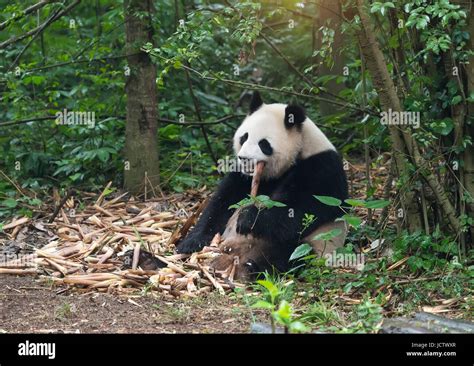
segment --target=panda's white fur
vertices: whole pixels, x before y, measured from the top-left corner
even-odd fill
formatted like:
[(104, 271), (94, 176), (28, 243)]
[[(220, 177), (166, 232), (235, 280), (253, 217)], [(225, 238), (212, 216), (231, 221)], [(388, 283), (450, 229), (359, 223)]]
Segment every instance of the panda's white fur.
[[(331, 149), (336, 150), (333, 145), (319, 128), (307, 117), (302, 125), (302, 130), (292, 129), (288, 130), (282, 122), (285, 116), (285, 111), (287, 104), (275, 103), (273, 104), (264, 104), (256, 111), (246, 117), (234, 135), (233, 146), (236, 156), (252, 160), (256, 162), (262, 161), (267, 162), (262, 177), (263, 179), (273, 178), (277, 178), (291, 167), (295, 162), (298, 157), (304, 159), (320, 152)], [(270, 144), (273, 148), (273, 153), (270, 157), (263, 153), (258, 144), (261, 139), (267, 139)], [(248, 132), (248, 138), (241, 146), (240, 137)]]

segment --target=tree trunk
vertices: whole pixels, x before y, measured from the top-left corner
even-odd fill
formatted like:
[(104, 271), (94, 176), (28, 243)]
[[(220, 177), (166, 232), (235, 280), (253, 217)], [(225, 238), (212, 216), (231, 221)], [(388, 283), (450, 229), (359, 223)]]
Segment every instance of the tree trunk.
[[(388, 126), (398, 170), (405, 176), (409, 175), (407, 163), (403, 155), (407, 154), (416, 167), (418, 167), (425, 180), (429, 185), (448, 220), (448, 222), (455, 233), (460, 233), (461, 227), (456, 212), (446, 192), (435, 175), (433, 174), (428, 162), (423, 157), (420, 148), (408, 129), (402, 126), (389, 125)], [(402, 112), (402, 105), (396, 91), (395, 85), (389, 73), (386, 61), (375, 36), (366, 11), (364, 0), (357, 0), (357, 9), (361, 22), (361, 29), (358, 35), (360, 44), (366, 60), (368, 70), (371, 74), (373, 83), (377, 91), (382, 108), (386, 111), (391, 110), (397, 112)], [(407, 189), (406, 195), (401, 197), (402, 204), (406, 209), (406, 215), (409, 231), (421, 230), (421, 219), (420, 210), (414, 200), (416, 196), (415, 191)]]
[[(316, 24), (316, 33), (319, 37), (315, 38), (315, 45), (316, 49), (320, 49), (322, 45), (322, 38), (321, 33), (317, 31), (321, 27), (326, 25), (330, 28), (334, 30), (334, 37), (332, 47), (332, 55), (334, 64), (330, 67), (318, 56), (317, 61), (322, 62), (318, 67), (318, 76), (329, 75), (343, 76), (344, 68), (347, 64), (347, 60), (345, 55), (342, 51), (344, 44), (344, 36), (342, 33), (342, 28), (343, 24), (341, 4), (337, 1), (331, 0), (321, 0), (318, 9), (318, 14)], [(322, 100), (319, 104), (321, 116), (327, 116), (340, 112), (343, 108)], [(340, 92), (345, 89), (344, 83), (337, 83), (334, 79), (327, 82), (324, 86), (329, 92), (338, 96)], [(330, 24), (326, 23), (329, 19)]]
[(127, 98), (125, 158), (124, 185), (126, 190), (134, 194), (150, 191), (159, 184), (159, 159), (157, 139), (157, 105), (156, 68), (146, 53), (140, 51), (140, 47), (148, 42), (152, 42), (153, 28), (151, 21), (151, 15), (154, 10), (152, 0), (125, 0), (124, 5), (126, 40), (126, 53), (132, 55), (127, 58), (130, 71), (125, 88)]
[[(383, 54), (375, 37), (367, 15), (364, 9), (364, 2), (361, 0), (357, 0), (357, 10), (361, 19), (361, 28), (358, 35), (361, 49), (363, 53), (367, 68), (371, 75), (373, 84), (377, 91), (383, 110), (401, 111), (401, 105), (395, 87), (394, 83), (389, 74)], [(422, 229), (422, 223), (415, 191), (407, 189), (404, 193), (400, 195), (400, 201), (404, 213), (403, 217), (405, 226), (412, 232)], [(389, 132), (392, 143), (393, 153), (399, 175), (408, 176), (408, 165), (405, 156), (408, 152), (405, 142), (399, 132), (398, 126), (388, 125)]]
[[(474, 219), (474, 145), (468, 145), (463, 155), (464, 167), (464, 187), (470, 196), (471, 199), (466, 206), (468, 214)], [(469, 58), (469, 63), (465, 65), (466, 69), (468, 85), (468, 95), (474, 94), (474, 56), (472, 53)], [(474, 107), (472, 101), (468, 106), (467, 114), (471, 119), (471, 124), (466, 123), (464, 132), (466, 136), (470, 136), (474, 143), (474, 123), (472, 120), (474, 113)], [(474, 10), (471, 6), (470, 15), (468, 15), (469, 22), (468, 31), (470, 35), (469, 45), (469, 49), (474, 50)], [(471, 236), (471, 246), (474, 246), (474, 227), (471, 226), (470, 232)]]

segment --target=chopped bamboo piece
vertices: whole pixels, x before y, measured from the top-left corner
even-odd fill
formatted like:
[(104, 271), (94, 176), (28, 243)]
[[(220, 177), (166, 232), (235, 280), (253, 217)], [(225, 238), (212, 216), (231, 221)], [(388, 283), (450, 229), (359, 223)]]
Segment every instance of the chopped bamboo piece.
[(100, 206), (106, 194), (106, 193), (109, 189), (112, 183), (112, 181), (110, 181), (106, 186), (98, 198), (95, 204), (99, 206)]
[(114, 215), (109, 212), (105, 209), (101, 207), (96, 204), (96, 205), (93, 206), (96, 210), (105, 215), (110, 217), (114, 217)]
[[(153, 284), (153, 292), (159, 291), (164, 298), (187, 297), (194, 297), (206, 294), (214, 289), (222, 293), (241, 285), (230, 282), (235, 274), (235, 268), (229, 268), (228, 273), (210, 273), (207, 266), (212, 258), (219, 253), (220, 236), (218, 234), (201, 252), (192, 254), (173, 254), (169, 245), (175, 233), (185, 233), (186, 229), (177, 230), (181, 221), (177, 210), (184, 210), (196, 218), (205, 204), (205, 191), (196, 191), (200, 198), (198, 202), (191, 203), (182, 200), (181, 195), (166, 199), (164, 206), (138, 202), (128, 203), (122, 201), (126, 193), (106, 202), (105, 195), (111, 184), (108, 184), (97, 199), (75, 214), (69, 216), (68, 210), (75, 210), (79, 200), (70, 197), (58, 211), (59, 216), (51, 223), (37, 222), (27, 218), (17, 218), (3, 227), (9, 231), (8, 238), (13, 238), (22, 230), (26, 230), (24, 226), (32, 221), (32, 227), (47, 227), (46, 232), (55, 234), (51, 241), (31, 254), (4, 264), (0, 270), (0, 274), (27, 275), (35, 275), (52, 280), (55, 285), (86, 292), (90, 291), (129, 294), (136, 289), (140, 289), (148, 283)], [(162, 207), (169, 207), (170, 211), (162, 210)]]
[(38, 271), (39, 270), (30, 268), (24, 269), (4, 268), (0, 268), (0, 274), (22, 275), (38, 274)]
[(136, 270), (138, 266), (139, 257), (140, 253), (140, 248), (141, 244), (139, 243), (138, 242), (135, 246), (133, 254), (132, 270)]
[(213, 276), (202, 266), (198, 264), (199, 267), (212, 284), (221, 294), (225, 294), (225, 292), (221, 284), (219, 284)]
[(8, 224), (3, 226), (3, 230), (7, 230), (15, 228), (26, 223), (30, 220), (28, 217), (23, 217), (21, 218), (16, 220)]

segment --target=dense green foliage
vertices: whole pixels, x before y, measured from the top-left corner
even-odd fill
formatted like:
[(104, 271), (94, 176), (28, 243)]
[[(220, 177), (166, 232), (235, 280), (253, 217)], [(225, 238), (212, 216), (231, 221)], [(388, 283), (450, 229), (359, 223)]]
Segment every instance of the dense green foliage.
[[(474, 193), (462, 184), (465, 154), (472, 146), (472, 105), (474, 94), (467, 86), (466, 75), (474, 51), (468, 47), (473, 35), (468, 32), (469, 9), (452, 0), (405, 0), (396, 2), (374, 1), (366, 6), (404, 111), (419, 113), (419, 128), (406, 126), (427, 163), (421, 167), (407, 157), (407, 171), (393, 177), (392, 196), (380, 197), (375, 191), (386, 183), (378, 174), (356, 186), (355, 198), (346, 201), (347, 215), (343, 218), (353, 229), (342, 252), (349, 254), (382, 238), (391, 244), (393, 263), (408, 257), (405, 268), (411, 278), (422, 274), (436, 279), (401, 287), (386, 258), (370, 254), (370, 260), (360, 272), (342, 274), (324, 264), (324, 260), (311, 255), (309, 245), (300, 246), (291, 258), (306, 265), (298, 273), (304, 283), (284, 285), (293, 272), (282, 279), (269, 276), (256, 287), (263, 292), (253, 306), (268, 310), (273, 321), (293, 331), (305, 331), (307, 326), (338, 327), (345, 332), (374, 331), (379, 326), (381, 307), (407, 306), (410, 311), (429, 301), (433, 294), (448, 298), (472, 296), (472, 254), (466, 248), (473, 237), (467, 234), (474, 220), (469, 209)], [(161, 190), (179, 192), (204, 185), (213, 186), (219, 178), (216, 160), (231, 154), (231, 136), (246, 112), (249, 90), (261, 90), (267, 101), (289, 102), (297, 99), (349, 162), (367, 163), (367, 168), (377, 169), (393, 156), (389, 127), (379, 122), (383, 107), (372, 75), (364, 66), (360, 45), (361, 22), (359, 16), (349, 17), (350, 7), (345, 7), (339, 29), (333, 26), (336, 19), (318, 20), (318, 2), (279, 1), (239, 1), (171, 0), (153, 2), (154, 43), (139, 45), (157, 66)], [(26, 15), (23, 11), (38, 1), (0, 1), (0, 209), (0, 224), (15, 215), (30, 215), (50, 194), (53, 188), (98, 191), (110, 180), (115, 188), (123, 185), (126, 108), (124, 91), (129, 70), (126, 59), (123, 0), (85, 0), (26, 39), (15, 39), (52, 18), (72, 2), (54, 2)], [(367, 210), (382, 210), (389, 202), (392, 218), (398, 211), (402, 195), (411, 190), (418, 192), (420, 205), (428, 206), (423, 231), (407, 232), (401, 223), (375, 223), (368, 219)], [(444, 218), (446, 214), (424, 179), (424, 170), (431, 171), (453, 203), (455, 219), (460, 221), (460, 232), (454, 232)], [(333, 308), (336, 302), (321, 302), (342, 287), (345, 294), (361, 294), (354, 318), (344, 319)], [(56, 124), (56, 113), (66, 110), (95, 113), (94, 126)], [(240, 203), (256, 202), (267, 208), (279, 204), (263, 195)], [(306, 293), (295, 311), (290, 305), (296, 291)], [(344, 203), (330, 197), (316, 196), (319, 201), (336, 207)], [(316, 218), (307, 215), (302, 230)], [(337, 46), (337, 29), (344, 41)], [(336, 233), (327, 233), (319, 239), (327, 240)], [(396, 301), (390, 298), (392, 289), (398, 293)], [(204, 141), (203, 132), (209, 135), (209, 145)], [(472, 308), (472, 299), (462, 310)]]
[[(347, 60), (347, 73), (318, 76), (316, 59), (330, 66), (338, 56), (332, 48), (334, 33), (329, 24), (316, 31), (322, 34), (322, 48), (313, 51), (311, 20), (293, 15), (297, 4), (289, 1), (280, 6), (250, 1), (236, 2), (234, 7), (214, 2), (201, 1), (178, 3), (177, 12), (173, 1), (156, 2), (156, 12), (154, 16), (156, 46), (142, 45), (155, 56), (158, 65), (159, 105), (161, 118), (195, 122), (196, 114), (182, 65), (190, 65), (204, 121), (212, 121), (226, 115), (241, 114), (245, 111), (234, 107), (244, 87), (261, 79), (261, 84), (273, 88), (268, 94), (268, 100), (287, 101), (295, 97), (290, 92), (305, 94), (307, 98), (299, 98), (315, 121), (325, 129), (343, 153), (359, 152), (363, 139), (362, 126), (369, 128), (367, 141), (376, 153), (387, 148), (385, 130), (376, 117), (363, 115), (360, 111), (347, 108), (332, 115), (320, 116), (317, 102), (312, 96), (324, 95), (325, 85), (332, 80), (345, 84), (339, 98), (355, 107), (363, 105), (362, 84), (360, 70), (361, 60), (356, 42), (346, 42), (340, 52)], [(52, 24), (34, 42), (17, 42), (1, 50), (0, 79), (3, 105), (8, 107), (0, 111), (1, 122), (48, 116), (64, 109), (96, 112), (96, 125), (93, 129), (81, 126), (58, 126), (51, 120), (2, 127), (2, 162), (5, 171), (19, 179), (25, 187), (78, 184), (95, 187), (111, 179), (119, 186), (122, 180), (120, 154), (123, 145), (124, 103), (123, 87), (126, 81), (126, 61), (123, 57), (124, 42), (122, 1), (103, 1), (86, 1)], [(453, 130), (453, 121), (445, 115), (450, 105), (462, 102), (457, 87), (434, 72), (429, 79), (419, 71), (430, 66), (430, 60), (439, 58), (440, 52), (452, 49), (456, 60), (466, 62), (468, 55), (466, 44), (469, 34), (464, 28), (466, 13), (447, 1), (428, 2), (419, 0), (410, 0), (397, 5), (397, 12), (406, 25), (390, 38), (385, 39), (387, 52), (400, 49), (410, 61), (408, 68), (398, 71), (411, 87), (405, 91), (405, 108), (410, 111), (421, 111), (426, 122), (417, 136), (425, 144), (448, 135)], [(198, 186), (212, 171), (212, 162), (198, 128), (162, 123), (160, 130), (164, 181), (182, 163), (170, 186), (179, 189)], [(61, 7), (60, 3), (40, 9), (39, 17), (27, 16), (14, 19), (32, 1), (1, 4), (0, 21), (14, 18), (0, 36), (2, 42), (31, 29)], [(210, 127), (211, 141), (219, 157), (229, 153), (229, 140), (239, 117)], [(264, 34), (310, 82), (303, 81), (260, 36)], [(380, 21), (395, 4), (374, 2), (370, 10)], [(377, 111), (378, 101), (367, 76), (367, 102), (372, 111)], [(348, 22), (343, 24), (345, 37), (353, 37), (358, 24)], [(405, 42), (415, 28), (422, 44)], [(317, 14), (316, 4), (307, 4), (305, 14)], [(466, 135), (463, 143), (450, 149), (460, 149), (471, 141)], [(21, 170), (13, 169), (15, 161), (21, 162)], [(388, 66), (392, 69), (398, 66), (394, 59)], [(383, 22), (380, 26), (386, 30), (389, 22)], [(203, 77), (213, 78), (218, 82), (210, 82)]]

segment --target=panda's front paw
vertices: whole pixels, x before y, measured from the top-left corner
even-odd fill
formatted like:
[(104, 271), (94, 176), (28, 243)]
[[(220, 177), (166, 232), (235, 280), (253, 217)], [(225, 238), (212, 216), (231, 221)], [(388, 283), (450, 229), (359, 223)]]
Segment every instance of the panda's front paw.
[(196, 235), (190, 234), (192, 235), (189, 235), (178, 244), (176, 248), (177, 253), (180, 253), (187, 254), (199, 251), (207, 244), (206, 238), (205, 238), (201, 235)]
[(238, 234), (246, 235), (252, 232), (256, 224), (257, 219), (258, 215), (258, 209), (255, 205), (251, 205), (243, 208), (240, 213), (237, 221), (237, 225), (236, 230)]

